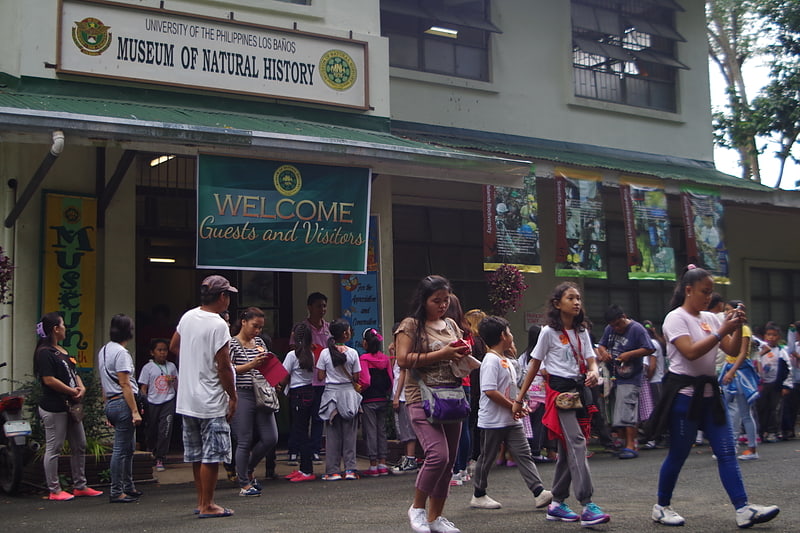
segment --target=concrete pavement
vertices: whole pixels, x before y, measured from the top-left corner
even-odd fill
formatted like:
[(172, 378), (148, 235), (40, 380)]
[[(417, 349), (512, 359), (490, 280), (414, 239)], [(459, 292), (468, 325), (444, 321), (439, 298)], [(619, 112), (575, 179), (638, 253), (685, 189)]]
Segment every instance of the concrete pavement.
[[(145, 494), (137, 504), (111, 505), (105, 497), (77, 499), (71, 502), (50, 502), (43, 499), (42, 494), (27, 494), (21, 497), (0, 497), (3, 514), (0, 530), (12, 532), (35, 530), (52, 531), (100, 531), (104, 533), (144, 531), (201, 533), (227, 529), (244, 532), (297, 533), (309, 532), (352, 533), (410, 532), (406, 512), (413, 496), (414, 476), (392, 476), (354, 481), (291, 483), (281, 479), (264, 482), (263, 496), (255, 498), (239, 498), (237, 487), (222, 478), (217, 487), (217, 503), (235, 510), (235, 515), (228, 518), (199, 520), (191, 513), (196, 503), (189, 465), (173, 465), (165, 473), (158, 473), (159, 482), (139, 485)], [(595, 488), (595, 500), (612, 518), (611, 523), (596, 527), (597, 531), (642, 532), (664, 532), (672, 529), (652, 522), (650, 512), (655, 499), (657, 475), (666, 450), (642, 451), (638, 459), (622, 461), (607, 453), (597, 453), (590, 461)], [(504, 504), (500, 510), (479, 510), (469, 508), (472, 486), (453, 487), (444, 513), (465, 533), (528, 533), (536, 530), (575, 532), (583, 530), (579, 524), (547, 522), (543, 511), (534, 510), (532, 499), (515, 468), (495, 467), (489, 477), (488, 495)], [(792, 532), (800, 530), (800, 508), (797, 504), (800, 486), (797, 475), (800, 458), (800, 440), (760, 446), (761, 460), (741, 463), (741, 467), (750, 498), (755, 503), (780, 505), (782, 513), (772, 522), (754, 527), (751, 531)], [(673, 499), (673, 507), (686, 518), (685, 532), (718, 532), (737, 531), (733, 509), (719, 481), (716, 465), (707, 446), (695, 449), (687, 461)], [(547, 487), (552, 483), (553, 465), (547, 463), (539, 468)], [(288, 472), (293, 468), (279, 462), (279, 472)], [(573, 499), (568, 504), (578, 508)]]

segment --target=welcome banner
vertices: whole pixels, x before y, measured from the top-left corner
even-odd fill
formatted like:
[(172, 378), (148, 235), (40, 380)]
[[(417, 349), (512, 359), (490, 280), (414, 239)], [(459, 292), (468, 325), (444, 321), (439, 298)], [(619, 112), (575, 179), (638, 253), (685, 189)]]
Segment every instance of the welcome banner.
[(714, 275), (716, 283), (730, 284), (728, 255), (724, 240), (723, 223), (724, 209), (718, 192), (711, 190), (687, 187), (682, 189), (681, 195), (683, 216), (687, 241), (687, 253), (689, 262), (706, 269)]
[(620, 190), (624, 219), (629, 272), (628, 279), (653, 280), (675, 280), (675, 266), (674, 251), (670, 244), (670, 227), (667, 209), (667, 196), (658, 183), (647, 184), (640, 180), (635, 180), (622, 177), (620, 184)]
[(556, 276), (583, 277), (603, 279), (607, 277), (605, 261), (606, 253), (606, 237), (605, 222), (602, 203), (602, 191), (601, 176), (597, 173), (566, 168), (555, 167), (556, 252)]
[(198, 162), (197, 266), (203, 268), (351, 273), (364, 273), (367, 269), (368, 218), (370, 199), (370, 169), (294, 163), (200, 154)]
[(503, 264), (514, 264), (520, 271), (541, 273), (541, 263), (539, 245), (538, 204), (536, 193), (535, 177), (532, 170), (530, 175), (523, 179), (523, 188), (500, 187), (488, 185), (484, 187), (483, 212), (484, 232), (484, 271), (493, 271)]
[(61, 344), (75, 360), (79, 367), (92, 369), (94, 365), (94, 346), (96, 285), (97, 239), (97, 201), (93, 197), (49, 192), (45, 192), (43, 216), (42, 285), (42, 314), (57, 311), (63, 315), (66, 331), (66, 337)]

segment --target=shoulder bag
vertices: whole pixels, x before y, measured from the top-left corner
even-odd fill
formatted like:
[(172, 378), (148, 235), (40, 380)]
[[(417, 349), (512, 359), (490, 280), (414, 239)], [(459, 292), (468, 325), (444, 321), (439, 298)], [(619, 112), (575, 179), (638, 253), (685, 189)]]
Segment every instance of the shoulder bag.
[(422, 398), (422, 406), (428, 421), (433, 424), (458, 423), (467, 418), (470, 412), (470, 407), (463, 388), (460, 384), (453, 386), (429, 386), (425, 383), (417, 369), (411, 369), (418, 384)]
[(278, 412), (280, 407), (280, 402), (276, 391), (258, 371), (251, 371), (253, 383), (253, 389), (256, 407), (271, 413)]

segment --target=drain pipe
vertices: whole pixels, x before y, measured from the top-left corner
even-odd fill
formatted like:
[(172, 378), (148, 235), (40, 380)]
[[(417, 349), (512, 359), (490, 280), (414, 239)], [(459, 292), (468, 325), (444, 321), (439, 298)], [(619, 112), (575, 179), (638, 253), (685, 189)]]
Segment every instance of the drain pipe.
[(59, 156), (63, 150), (65, 142), (65, 137), (62, 131), (58, 130), (53, 132), (52, 136), (53, 142), (49, 151), (44, 158), (41, 163), (17, 201), (15, 205), (5, 220), (5, 226), (9, 228), (13, 226), (47, 174), (55, 161)]

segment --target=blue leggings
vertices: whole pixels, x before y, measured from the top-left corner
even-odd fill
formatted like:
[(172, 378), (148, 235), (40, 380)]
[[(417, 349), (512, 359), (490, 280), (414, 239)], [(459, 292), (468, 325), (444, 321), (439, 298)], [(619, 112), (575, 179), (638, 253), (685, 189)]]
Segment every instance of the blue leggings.
[(670, 505), (673, 492), (682, 467), (692, 448), (698, 429), (702, 429), (716, 456), (720, 479), (732, 503), (736, 509), (746, 505), (748, 501), (736, 455), (736, 449), (732, 431), (726, 415), (726, 422), (722, 425), (716, 425), (713, 420), (713, 397), (702, 398), (702, 417), (699, 422), (688, 419), (688, 412), (692, 397), (678, 393), (673, 402), (670, 417), (670, 449), (661, 467), (658, 484), (658, 504), (664, 506)]

